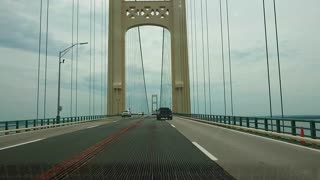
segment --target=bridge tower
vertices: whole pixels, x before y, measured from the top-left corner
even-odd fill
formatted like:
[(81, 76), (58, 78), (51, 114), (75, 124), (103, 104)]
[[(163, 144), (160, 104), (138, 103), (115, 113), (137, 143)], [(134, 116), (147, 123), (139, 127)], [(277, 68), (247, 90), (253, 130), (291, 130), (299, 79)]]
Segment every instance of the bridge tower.
[(137, 1), (109, 0), (109, 40), (108, 71), (108, 93), (107, 110), (108, 114), (117, 114), (124, 110), (125, 110), (125, 36), (127, 31), (132, 28), (145, 25), (159, 26), (165, 28), (171, 33), (172, 69), (172, 108), (174, 113), (190, 113), (190, 91), (187, 38), (186, 11), (185, 0), (153, 1)]

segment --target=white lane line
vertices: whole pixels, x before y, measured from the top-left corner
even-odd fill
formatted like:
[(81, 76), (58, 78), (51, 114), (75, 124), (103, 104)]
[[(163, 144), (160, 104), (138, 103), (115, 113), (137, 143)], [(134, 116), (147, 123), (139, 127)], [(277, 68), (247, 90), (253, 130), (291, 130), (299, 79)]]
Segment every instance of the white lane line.
[(36, 142), (43, 140), (45, 139), (38, 139), (36, 140), (30, 141), (22, 143), (21, 143), (14, 145), (9, 146), (1, 148), (0, 147), (0, 151), (3, 150), (15, 147), (28, 144)]
[(286, 142), (279, 140), (269, 138), (257, 135), (252, 134), (239, 131), (235, 130), (222, 127), (212, 124), (209, 124), (201, 122), (190, 120), (190, 122), (193, 122), (199, 124), (213, 127), (221, 129), (230, 131), (245, 135), (250, 136), (251, 136), (263, 139), (270, 141), (276, 142), (278, 143), (282, 143), (284, 144), (293, 146), (301, 148), (308, 150), (314, 151), (316, 152), (320, 152), (320, 150), (316, 149), (303, 146), (291, 143)]
[(176, 127), (172, 124), (170, 125), (174, 128)]
[(214, 161), (218, 161), (218, 159), (205, 149), (196, 142), (191, 142), (200, 150), (208, 157), (212, 160)]
[(114, 123), (119, 121), (113, 121)]
[(93, 125), (95, 126), (90, 126), (86, 128), (88, 129), (98, 127), (100, 125)]

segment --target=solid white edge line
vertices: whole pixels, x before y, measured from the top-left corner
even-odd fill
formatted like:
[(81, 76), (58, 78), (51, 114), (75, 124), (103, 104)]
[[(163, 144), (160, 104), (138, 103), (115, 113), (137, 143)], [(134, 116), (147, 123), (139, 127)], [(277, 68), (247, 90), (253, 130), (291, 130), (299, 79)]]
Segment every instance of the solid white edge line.
[(219, 160), (204, 148), (196, 142), (191, 142), (201, 151), (209, 158), (214, 161), (218, 161)]
[(98, 127), (100, 125), (93, 125), (95, 126), (90, 126), (86, 128), (88, 129)]
[[(257, 135), (252, 134), (239, 131), (218, 126), (213, 124), (209, 124), (205, 123), (192, 120), (189, 120), (195, 123), (201, 124), (204, 125), (211, 126), (222, 129), (231, 131), (242, 134), (246, 135), (260, 138), (271, 141), (279, 143), (281, 143), (297, 147), (313, 151), (318, 152), (320, 153), (320, 150), (316, 149), (303, 146), (295, 144), (282, 141), (269, 138)], [(184, 118), (179, 118), (182, 119)]]
[(0, 151), (3, 150), (16, 147), (19, 146), (28, 144), (36, 142), (43, 140), (45, 139), (37, 139), (35, 140), (26, 142), (13, 145), (1, 148), (0, 147)]
[(172, 124), (170, 125), (174, 128), (176, 127)]

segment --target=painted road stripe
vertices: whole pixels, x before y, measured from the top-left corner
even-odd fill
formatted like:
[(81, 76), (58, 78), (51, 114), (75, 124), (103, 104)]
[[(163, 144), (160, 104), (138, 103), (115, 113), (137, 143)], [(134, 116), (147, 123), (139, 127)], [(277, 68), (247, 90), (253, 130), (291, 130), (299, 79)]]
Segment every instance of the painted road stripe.
[(45, 139), (38, 139), (36, 140), (30, 141), (18, 144), (5, 147), (1, 148), (0, 147), (0, 151), (3, 150), (15, 147), (28, 144), (36, 142), (43, 140)]
[[(286, 142), (279, 140), (269, 138), (261, 136), (248, 133), (232, 129), (227, 129), (229, 128), (222, 127), (212, 124), (205, 123), (192, 120), (189, 122), (192, 122), (207, 126), (213, 126), (211, 127), (222, 129), (227, 131), (231, 131), (237, 133), (245, 135), (259, 138), (274, 142), (281, 143), (292, 146), (300, 148), (317, 152), (320, 152), (320, 150), (318, 149), (316, 149), (308, 147), (295, 144), (287, 142)], [(182, 119), (184, 118), (179, 118)]]
[(208, 157), (212, 160), (215, 161), (219, 160), (218, 159), (205, 149), (196, 142), (191, 142), (200, 150)]
[(100, 125), (95, 125), (93, 126), (87, 127), (87, 129), (98, 127)]
[(176, 127), (172, 124), (170, 125), (174, 128)]

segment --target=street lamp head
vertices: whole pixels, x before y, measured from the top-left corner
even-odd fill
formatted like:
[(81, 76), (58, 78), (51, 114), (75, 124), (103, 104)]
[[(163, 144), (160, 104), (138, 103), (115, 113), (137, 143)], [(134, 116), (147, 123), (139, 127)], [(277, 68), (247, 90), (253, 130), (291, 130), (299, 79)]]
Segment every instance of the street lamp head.
[(85, 43), (80, 43), (80, 45), (85, 45), (89, 43), (87, 42), (83, 42)]

